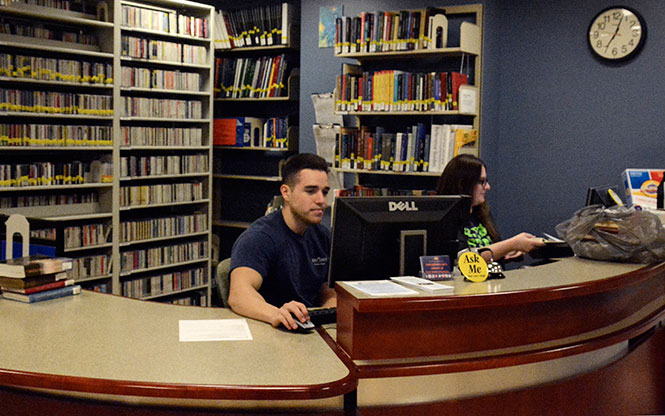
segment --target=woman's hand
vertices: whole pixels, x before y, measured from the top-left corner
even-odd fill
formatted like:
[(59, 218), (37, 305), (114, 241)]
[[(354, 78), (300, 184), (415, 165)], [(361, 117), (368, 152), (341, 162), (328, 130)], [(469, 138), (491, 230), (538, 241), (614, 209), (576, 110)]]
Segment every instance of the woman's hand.
[(523, 232), (511, 238), (511, 248), (514, 250), (519, 251), (523, 253), (527, 253), (536, 248), (545, 245), (542, 239), (538, 238), (531, 234)]

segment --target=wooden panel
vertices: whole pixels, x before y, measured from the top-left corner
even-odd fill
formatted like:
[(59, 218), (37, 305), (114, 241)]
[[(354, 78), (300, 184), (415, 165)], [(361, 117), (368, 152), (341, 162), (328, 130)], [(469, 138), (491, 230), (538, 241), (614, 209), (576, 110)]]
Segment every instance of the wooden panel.
[(617, 415), (640, 414), (665, 414), (665, 334), (665, 330), (660, 328), (645, 341), (632, 349), (626, 356), (610, 365), (596, 371), (558, 382), (537, 386), (532, 388), (468, 399), (411, 406), (384, 408), (364, 408), (359, 410), (360, 415), (365, 416), (468, 415), (484, 416), (488, 414), (497, 415), (537, 415), (542, 416), (553, 415)]
[(337, 341), (353, 360), (361, 360), (402, 358), (474, 352), (525, 345), (575, 336), (614, 324), (633, 315), (647, 304), (665, 293), (665, 267), (646, 268), (608, 279), (565, 288), (557, 287), (519, 292), (508, 292), (475, 296), (448, 296), (425, 298), (374, 299), (357, 299), (338, 284), (338, 322)]

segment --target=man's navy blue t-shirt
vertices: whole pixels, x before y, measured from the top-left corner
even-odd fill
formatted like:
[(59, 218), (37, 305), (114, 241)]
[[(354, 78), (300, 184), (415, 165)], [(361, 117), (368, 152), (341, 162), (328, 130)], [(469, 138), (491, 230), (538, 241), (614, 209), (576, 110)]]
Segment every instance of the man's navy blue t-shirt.
[(321, 287), (327, 280), (330, 245), (330, 231), (324, 226), (319, 224), (308, 227), (303, 236), (295, 233), (285, 224), (281, 209), (257, 220), (239, 236), (232, 248), (231, 270), (240, 267), (248, 267), (259, 273), (263, 280), (259, 292), (267, 302), (277, 307), (293, 300), (301, 302), (308, 307), (318, 306)]

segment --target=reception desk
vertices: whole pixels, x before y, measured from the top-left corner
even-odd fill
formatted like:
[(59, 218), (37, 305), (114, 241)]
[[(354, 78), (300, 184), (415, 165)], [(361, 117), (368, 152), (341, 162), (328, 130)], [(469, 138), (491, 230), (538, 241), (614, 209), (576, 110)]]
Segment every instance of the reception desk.
[(228, 310), (166, 305), (89, 292), (32, 305), (0, 299), (0, 405), (4, 414), (120, 414), (135, 415), (158, 414), (302, 414), (311, 413), (377, 415), (456, 414), (594, 414), (665, 413), (665, 331), (661, 330), (665, 314), (665, 264), (651, 266), (604, 263), (572, 258), (537, 267), (506, 272), (506, 279), (475, 283), (454, 280), (455, 293), (442, 296), (422, 295), (375, 299), (338, 282), (338, 323), (308, 334), (291, 334), (248, 319), (252, 341), (178, 342), (178, 321), (239, 318)]
[(649, 266), (598, 262), (576, 258), (570, 258), (537, 267), (506, 272), (506, 279), (472, 283), (459, 278), (447, 283), (455, 287), (454, 294), (444, 296), (420, 295), (380, 298), (369, 296), (342, 282), (338, 283), (338, 322), (335, 337), (339, 346), (354, 363), (359, 379), (357, 403), (363, 415), (454, 414), (604, 414), (662, 413), (665, 408), (665, 332), (661, 329), (665, 314), (665, 264)]

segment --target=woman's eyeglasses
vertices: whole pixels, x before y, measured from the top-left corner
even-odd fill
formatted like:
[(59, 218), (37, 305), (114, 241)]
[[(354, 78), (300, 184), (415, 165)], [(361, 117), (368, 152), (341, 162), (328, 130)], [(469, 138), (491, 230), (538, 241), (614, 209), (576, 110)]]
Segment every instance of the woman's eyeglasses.
[(486, 178), (482, 178), (477, 181), (477, 184), (482, 185), (480, 186), (485, 187), (488, 183), (488, 179)]

